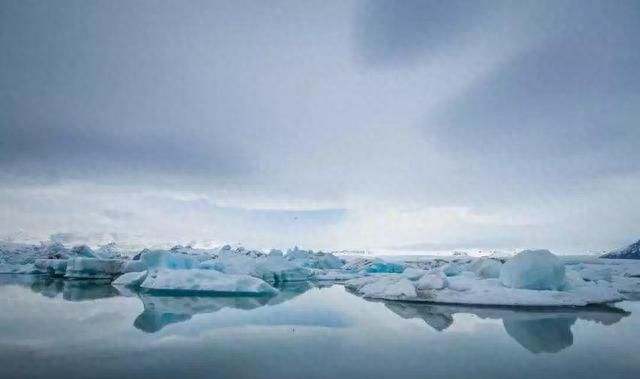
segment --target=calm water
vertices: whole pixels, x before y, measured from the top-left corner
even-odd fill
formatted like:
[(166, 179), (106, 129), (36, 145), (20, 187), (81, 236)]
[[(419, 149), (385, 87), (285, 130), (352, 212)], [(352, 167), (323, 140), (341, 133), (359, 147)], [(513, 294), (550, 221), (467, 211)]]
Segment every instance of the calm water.
[(616, 308), (592, 308), (582, 311), (516, 311), (507, 309), (417, 305), (368, 301), (352, 295), (339, 285), (320, 287), (306, 284), (285, 287), (275, 298), (199, 297), (161, 297), (133, 293), (121, 294), (111, 286), (98, 282), (68, 282), (39, 277), (0, 276), (0, 378), (380, 378), (640, 378), (640, 302), (623, 302)]

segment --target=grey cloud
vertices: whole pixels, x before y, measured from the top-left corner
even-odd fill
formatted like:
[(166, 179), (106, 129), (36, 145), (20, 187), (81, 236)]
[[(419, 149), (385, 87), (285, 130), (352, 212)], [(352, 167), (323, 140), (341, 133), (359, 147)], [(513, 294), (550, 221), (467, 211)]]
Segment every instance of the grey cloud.
[(355, 25), (356, 51), (364, 63), (374, 66), (383, 66), (413, 63), (428, 59), (430, 55), (446, 50), (470, 38), (469, 34), (486, 21), (492, 13), (503, 7), (503, 1), (427, 0), (388, 1), (384, 0), (367, 0), (362, 2), (358, 10)]
[[(245, 1), (138, 1), (127, 4), (109, 1), (8, 1), (0, 7), (0, 148), (1, 225), (15, 229), (72, 230), (88, 228), (85, 215), (92, 217), (92, 231), (134, 225), (137, 234), (211, 235), (221, 239), (239, 239), (250, 229), (254, 241), (294, 244), (303, 235), (317, 242), (339, 234), (338, 227), (349, 221), (362, 242), (378, 236), (387, 245), (400, 246), (423, 241), (439, 216), (429, 212), (424, 224), (407, 216), (402, 227), (387, 235), (386, 213), (393, 216), (398, 209), (465, 208), (456, 222), (466, 241), (528, 241), (529, 234), (556, 238), (551, 227), (505, 228), (520, 208), (534, 208), (542, 202), (561, 203), (613, 176), (634, 176), (637, 171), (639, 130), (636, 126), (640, 81), (638, 43), (640, 6), (634, 1), (304, 1), (259, 2)], [(174, 202), (163, 197), (145, 201), (134, 194), (163, 189), (173, 197), (201, 195), (211, 201)], [(611, 226), (596, 242), (630, 234), (621, 221), (609, 220), (615, 212), (606, 214)], [(506, 221), (485, 229), (468, 214), (501, 213)], [(620, 213), (632, 214), (637, 205), (626, 201), (625, 193), (612, 200)], [(579, 218), (597, 220), (600, 214), (594, 211)], [(136, 222), (120, 216), (122, 211), (132, 212)], [(564, 209), (567, 224), (577, 217)], [(563, 213), (551, 206), (544, 216)], [(158, 226), (165, 213), (172, 219)], [(313, 211), (287, 213), (293, 208)], [(347, 240), (355, 233), (342, 232)]]
[(640, 75), (636, 69), (640, 64), (640, 53), (634, 36), (640, 34), (640, 14), (636, 2), (570, 2), (571, 7), (561, 10), (552, 21), (540, 20), (547, 28), (529, 48), (500, 67), (442, 108), (428, 119), (425, 134), (445, 152), (478, 160), (487, 173), (497, 170), (504, 174), (529, 178), (532, 183), (545, 181), (550, 185), (560, 185), (564, 188), (574, 180), (636, 172), (640, 158), (636, 142), (640, 136), (635, 120), (640, 116), (637, 94), (640, 89)]

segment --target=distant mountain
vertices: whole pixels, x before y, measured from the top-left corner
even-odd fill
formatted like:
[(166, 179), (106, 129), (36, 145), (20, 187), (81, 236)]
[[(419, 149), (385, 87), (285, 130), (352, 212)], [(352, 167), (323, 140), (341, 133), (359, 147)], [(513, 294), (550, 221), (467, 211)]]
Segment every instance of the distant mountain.
[(612, 251), (601, 256), (601, 258), (620, 259), (640, 259), (640, 240), (624, 248)]

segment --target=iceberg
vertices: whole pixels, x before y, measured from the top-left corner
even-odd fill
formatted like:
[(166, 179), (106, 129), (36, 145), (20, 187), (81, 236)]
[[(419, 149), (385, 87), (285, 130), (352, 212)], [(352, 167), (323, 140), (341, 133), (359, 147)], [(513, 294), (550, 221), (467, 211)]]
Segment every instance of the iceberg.
[(56, 277), (62, 277), (65, 275), (67, 267), (67, 259), (39, 259), (35, 261), (34, 267), (40, 272), (48, 274), (49, 276)]
[(111, 259), (81, 258), (72, 258), (67, 261), (65, 276), (65, 278), (76, 279), (111, 279), (123, 273), (123, 268), (125, 261), (121, 260)]
[(0, 274), (38, 274), (42, 272), (37, 268), (36, 268), (34, 264), (12, 264), (0, 263)]
[(114, 280), (111, 284), (117, 286), (122, 286), (139, 287), (146, 278), (148, 273), (146, 270), (141, 272), (131, 272), (125, 273), (120, 276)]
[(441, 271), (447, 276), (454, 276), (459, 275), (462, 271), (463, 273), (463, 268), (461, 264), (451, 262), (441, 267)]
[(277, 293), (277, 290), (262, 280), (248, 275), (241, 275), (227, 274), (214, 270), (199, 269), (183, 270), (168, 270), (164, 269), (149, 273), (140, 286), (143, 289), (154, 292), (181, 293), (199, 293), (222, 294), (255, 295), (271, 295)]
[(519, 253), (502, 265), (499, 278), (501, 283), (506, 287), (534, 290), (559, 290), (565, 285), (565, 268), (563, 262), (553, 254), (547, 250), (526, 250)]
[[(557, 257), (547, 251), (523, 251), (505, 264), (487, 259), (474, 261), (463, 270), (462, 264), (455, 263), (461, 270), (458, 275), (446, 276), (447, 271), (440, 268), (434, 268), (417, 278), (412, 268), (406, 275), (391, 274), (367, 276), (346, 281), (344, 287), (367, 298), (416, 302), (479, 305), (520, 306), (581, 306), (617, 302), (631, 295), (622, 295), (623, 289), (631, 293), (640, 292), (640, 279), (614, 275), (612, 282), (604, 280), (584, 280), (576, 270), (570, 270), (566, 275), (564, 265)], [(500, 278), (495, 278), (498, 266), (500, 269)], [(415, 293), (408, 289), (408, 285), (413, 286)], [(599, 272), (598, 279), (606, 275)]]
[(490, 258), (479, 258), (473, 262), (469, 265), (469, 269), (473, 272), (478, 276), (482, 278), (499, 278), (503, 263), (498, 260)]
[(42, 243), (39, 245), (26, 244), (7, 242), (0, 242), (0, 264), (19, 265), (25, 265), (34, 264), (37, 259), (65, 259), (69, 257), (71, 252), (59, 243)]
[(296, 247), (294, 249), (288, 251), (285, 257), (288, 260), (305, 267), (320, 269), (341, 269), (345, 262), (331, 253), (317, 252), (301, 250)]
[(97, 256), (89, 246), (85, 245), (77, 245), (79, 246), (74, 246), (71, 251), (72, 255), (76, 257), (93, 258), (97, 258)]
[(313, 270), (298, 265), (277, 254), (272, 254), (265, 256), (261, 256), (254, 258), (231, 251), (223, 252), (215, 259), (205, 261), (200, 264), (198, 268), (215, 270), (229, 274), (240, 274), (253, 276), (264, 280), (271, 283), (275, 283), (295, 281), (305, 281), (311, 279), (314, 274)]
[(383, 260), (375, 260), (364, 270), (368, 273), (401, 273), (405, 270), (405, 266), (400, 263), (381, 261)]
[(178, 270), (187, 270), (195, 268), (199, 265), (200, 261), (193, 256), (180, 253), (176, 253), (165, 250), (149, 250), (142, 252), (139, 259), (146, 268)]
[(443, 273), (439, 272), (435, 272), (431, 273), (428, 273), (424, 275), (417, 281), (416, 285), (416, 289), (421, 290), (433, 289), (438, 290), (445, 288), (448, 284), (447, 277)]

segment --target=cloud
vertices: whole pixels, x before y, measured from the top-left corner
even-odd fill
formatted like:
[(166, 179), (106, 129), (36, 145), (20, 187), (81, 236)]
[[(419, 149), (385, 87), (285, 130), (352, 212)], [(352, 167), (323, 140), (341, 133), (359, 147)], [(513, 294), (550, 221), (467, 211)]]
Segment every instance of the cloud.
[[(637, 187), (638, 133), (639, 54), (635, 46), (640, 11), (636, 1), (572, 1), (425, 1), (281, 2), (276, 5), (222, 1), (212, 4), (139, 1), (123, 9), (108, 1), (68, 1), (56, 4), (34, 1), (7, 1), (0, 12), (0, 186), (0, 223), (6, 231), (23, 230), (44, 235), (56, 232), (98, 233), (131, 231), (134, 235), (178, 239), (206, 238), (270, 245), (300, 244), (357, 246), (491, 242), (501, 245), (537, 243), (546, 239), (560, 246), (583, 237), (600, 247), (633, 234), (614, 214), (628, 215), (639, 207), (621, 190), (601, 184), (614, 182)], [(609, 213), (587, 203), (606, 194), (616, 207)], [(613, 223), (591, 236), (585, 231), (603, 217)], [(579, 228), (560, 228), (554, 218)], [(565, 242), (556, 230), (568, 231)], [(589, 213), (570, 211), (587, 207)]]

